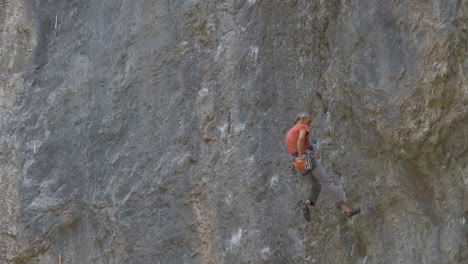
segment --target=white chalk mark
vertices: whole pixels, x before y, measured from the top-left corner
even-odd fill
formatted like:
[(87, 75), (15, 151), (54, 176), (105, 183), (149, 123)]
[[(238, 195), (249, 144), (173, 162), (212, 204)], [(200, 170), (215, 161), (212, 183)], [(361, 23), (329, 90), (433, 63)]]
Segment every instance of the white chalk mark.
[(231, 128), (229, 129), (231, 133), (230, 134), (236, 135), (241, 133), (241, 132), (245, 130), (245, 123), (235, 123), (231, 124), (227, 123), (223, 123), (223, 124), (217, 127), (219, 131), (222, 135), (222, 137), (224, 137), (228, 135), (227, 131), (229, 126)]
[(242, 228), (239, 228), (237, 232), (232, 235), (230, 241), (229, 240), (229, 245), (228, 249), (232, 249), (231, 250), (239, 246), (242, 236)]
[(275, 175), (271, 178), (270, 183), (271, 188), (274, 188), (278, 186), (279, 178), (277, 175)]
[(233, 132), (235, 133), (239, 133), (245, 130), (245, 123), (234, 123), (233, 126)]
[(215, 61), (219, 61), (219, 59), (222, 53), (223, 49), (223, 45), (219, 45), (217, 48), (215, 55)]
[(261, 258), (266, 261), (267, 260), (268, 260), (270, 253), (270, 248), (268, 247), (264, 248), (261, 251)]
[(251, 57), (253, 57), (255, 61), (258, 59), (258, 54), (259, 48), (256, 46), (251, 46), (251, 50), (250, 53)]
[(248, 1), (250, 5), (255, 5), (257, 1), (258, 0), (250, 0)]
[(251, 156), (247, 158), (247, 161), (249, 165), (253, 165), (255, 161), (255, 156)]
[(228, 123), (223, 123), (222, 125), (217, 127), (219, 132), (223, 135), (221, 136), (224, 137), (226, 136), (227, 126), (228, 128)]
[(232, 204), (233, 193), (231, 192), (229, 192), (226, 197), (225, 200), (226, 204), (229, 206), (233, 205)]
[(209, 90), (206, 88), (201, 89), (198, 93), (198, 94), (200, 97), (204, 97), (208, 95), (209, 94)]
[(362, 261), (362, 264), (365, 264), (367, 261), (368, 256), (365, 256)]

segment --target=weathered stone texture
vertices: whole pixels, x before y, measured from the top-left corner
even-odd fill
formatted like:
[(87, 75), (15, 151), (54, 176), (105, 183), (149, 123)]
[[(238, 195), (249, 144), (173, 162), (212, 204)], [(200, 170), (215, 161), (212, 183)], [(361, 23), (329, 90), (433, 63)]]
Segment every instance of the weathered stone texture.
[[(188, 0), (14, 1), (0, 0), (0, 174), (2, 199), (0, 203), (0, 263), (55, 263), (60, 249), (65, 263), (454, 263), (468, 263), (468, 205), (466, 201), (468, 181), (468, 50), (468, 4), (466, 0), (394, 1), (370, 0), (246, 0), (216, 1)], [(351, 203), (364, 211), (350, 221), (342, 217), (325, 195), (320, 198), (311, 223), (303, 221), (300, 201), (305, 197), (307, 185), (294, 181), (283, 139), (297, 112), (305, 110), (313, 113), (312, 136), (317, 142), (317, 155)], [(53, 28), (57, 14), (60, 27), (55, 42)]]

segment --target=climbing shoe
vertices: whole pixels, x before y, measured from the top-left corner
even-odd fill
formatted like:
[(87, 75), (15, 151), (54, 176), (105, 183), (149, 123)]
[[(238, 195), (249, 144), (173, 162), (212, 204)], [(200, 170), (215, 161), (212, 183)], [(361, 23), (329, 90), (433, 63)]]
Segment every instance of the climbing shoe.
[(355, 215), (359, 214), (361, 211), (358, 207), (357, 209), (355, 209), (349, 212), (345, 212), (346, 217), (349, 218), (350, 218)]
[(303, 214), (306, 221), (310, 222), (311, 220), (311, 216), (309, 208), (306, 202), (303, 209)]

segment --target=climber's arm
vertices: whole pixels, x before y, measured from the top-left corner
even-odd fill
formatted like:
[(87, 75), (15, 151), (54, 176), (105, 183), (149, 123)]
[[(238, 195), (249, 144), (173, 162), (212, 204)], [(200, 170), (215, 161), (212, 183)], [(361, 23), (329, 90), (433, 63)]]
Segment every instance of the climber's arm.
[(308, 132), (305, 130), (300, 130), (298, 139), (297, 143), (298, 157), (301, 158), (303, 157), (305, 143)]

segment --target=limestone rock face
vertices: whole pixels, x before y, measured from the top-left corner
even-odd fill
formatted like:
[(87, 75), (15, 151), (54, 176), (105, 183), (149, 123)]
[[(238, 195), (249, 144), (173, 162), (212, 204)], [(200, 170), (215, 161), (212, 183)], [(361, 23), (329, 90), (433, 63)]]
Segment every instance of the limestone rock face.
[[(82, 0), (48, 1), (0, 0), (0, 193), (0, 263), (56, 263), (60, 251), (65, 263), (442, 263), (468, 263), (468, 113), (468, 4), (467, 0), (394, 1), (368, 0), (262, 0), (86, 1)], [(301, 208), (308, 186), (294, 176), (283, 139), (299, 111), (310, 111), (314, 118), (310, 135), (316, 142), (317, 156), (351, 205), (362, 208), (362, 213), (350, 220), (343, 217), (325, 194), (321, 195), (310, 223), (303, 220)], [(59, 30), (54, 40), (55, 17)]]

